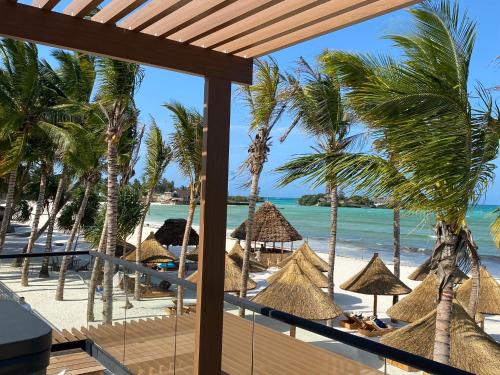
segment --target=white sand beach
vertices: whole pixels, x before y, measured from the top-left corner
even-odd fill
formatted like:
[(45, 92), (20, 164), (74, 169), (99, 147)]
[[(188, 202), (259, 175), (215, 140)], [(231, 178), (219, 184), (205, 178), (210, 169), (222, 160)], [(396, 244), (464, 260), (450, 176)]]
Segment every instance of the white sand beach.
[[(20, 269), (10, 266), (11, 261), (4, 260), (0, 265), (0, 281), (16, 294), (23, 297), (29, 305), (55, 327), (61, 330), (88, 326), (90, 324), (99, 324), (102, 318), (100, 298), (96, 297), (95, 312), (96, 322), (87, 322), (87, 304), (89, 271), (67, 272), (64, 301), (54, 301), (58, 272), (51, 272), (51, 277), (47, 279), (38, 278), (38, 274), (41, 257), (31, 261), (29, 287), (20, 286)], [(338, 256), (336, 260), (335, 273), (335, 301), (345, 311), (357, 311), (368, 317), (372, 314), (373, 296), (354, 293), (340, 289), (339, 285), (359, 271), (367, 264), (368, 260), (364, 260)], [(173, 305), (171, 297), (148, 299), (137, 301), (130, 298), (133, 305), (132, 309), (124, 309), (125, 297), (124, 291), (115, 286), (114, 297), (113, 319), (117, 321), (166, 315), (165, 309)], [(297, 329), (297, 338), (314, 344), (377, 367), (379, 362), (376, 356), (356, 350), (334, 341), (303, 330)], [(26, 225), (16, 225), (16, 233), (8, 235), (5, 253), (19, 253), (27, 240), (25, 233), (31, 229)], [(500, 316), (485, 316), (485, 331), (493, 337), (496, 341), (500, 341)], [(257, 283), (257, 288), (249, 292), (249, 297), (254, 296), (267, 285), (266, 278), (279, 269), (271, 268), (264, 272), (250, 274)], [(378, 317), (387, 323), (392, 325), (385, 312), (392, 304), (392, 296), (378, 296)], [(266, 317), (258, 316), (256, 321), (288, 334), (289, 326)], [(401, 266), (401, 280), (412, 289), (419, 285), (418, 281), (408, 280), (408, 276), (417, 267)], [(54, 250), (63, 251), (67, 237), (65, 233), (57, 232), (54, 235)], [(500, 265), (492, 263), (487, 265), (490, 273), (498, 280), (500, 279)], [(156, 231), (160, 225), (150, 222), (144, 226), (143, 239), (152, 231)], [(42, 252), (45, 241), (44, 234), (35, 244), (34, 252)], [(195, 303), (195, 291), (188, 291), (186, 295), (187, 303)], [(89, 262), (88, 255), (79, 258), (79, 267)], [(77, 246), (79, 250), (87, 249), (88, 245), (80, 239)], [(229, 237), (226, 241), (226, 250), (230, 250), (234, 243)], [(234, 306), (226, 305), (226, 310), (236, 312)], [(127, 240), (135, 245), (135, 235)], [(179, 253), (179, 247), (173, 247), (172, 251)], [(317, 253), (326, 260), (327, 254)], [(335, 325), (338, 329), (346, 330), (338, 327), (338, 321)], [(41, 221), (47, 220), (45, 214)], [(392, 268), (392, 264), (388, 263), (387, 267)], [(396, 324), (401, 327), (404, 322)]]

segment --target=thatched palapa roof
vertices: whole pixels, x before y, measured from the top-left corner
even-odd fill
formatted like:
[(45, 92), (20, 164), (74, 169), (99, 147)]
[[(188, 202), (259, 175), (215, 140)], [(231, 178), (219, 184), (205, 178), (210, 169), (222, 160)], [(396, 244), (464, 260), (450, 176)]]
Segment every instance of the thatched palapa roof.
[[(141, 243), (140, 258), (140, 262), (146, 264), (165, 262), (172, 261), (176, 260), (178, 258), (174, 254), (160, 244), (156, 239), (152, 231), (147, 238)], [(129, 261), (136, 262), (136, 248), (131, 252), (130, 252), (124, 256), (124, 259)]]
[(199, 249), (197, 246), (196, 248), (189, 252), (188, 252), (186, 256), (188, 260), (195, 261), (197, 262), (198, 260), (198, 255)]
[(326, 276), (314, 266), (302, 252), (299, 252), (294, 258), (294, 261), (293, 261), (289, 262), (279, 271), (271, 275), (267, 280), (268, 284), (273, 282), (280, 277), (283, 273), (287, 272), (287, 269), (293, 266), (294, 262), (295, 261), (303, 273), (310, 279), (313, 284), (319, 288), (328, 288), (328, 280)]
[[(478, 375), (495, 375), (499, 373), (500, 365), (500, 346), (475, 323), (460, 304), (456, 300), (453, 304), (450, 335), (451, 365)], [(400, 329), (382, 336), (381, 341), (384, 344), (428, 358), (432, 360), (435, 334), (436, 318), (436, 310), (433, 311), (420, 319)]]
[[(477, 308), (477, 311), (484, 314), (500, 315), (500, 285), (484, 267), (481, 267), (480, 272), (480, 285), (479, 300)], [(457, 289), (457, 299), (466, 306), (468, 306), (472, 283), (472, 279), (469, 279)]]
[[(229, 257), (233, 259), (240, 268), (241, 268), (243, 263), (244, 251), (240, 244), (239, 243), (235, 243), (235, 244), (229, 253)], [(252, 272), (261, 272), (266, 271), (267, 267), (259, 262), (253, 259), (250, 259), (249, 264), (249, 271)]]
[[(236, 292), (240, 291), (241, 287), (241, 281), (242, 273), (241, 268), (239, 268), (235, 261), (226, 254), (225, 261), (225, 271), (224, 288), (224, 292)], [(256, 285), (255, 281), (250, 278), (249, 277), (247, 285), (247, 289), (255, 289), (257, 285)], [(197, 271), (196, 271), (188, 277), (187, 280), (197, 284)]]
[[(155, 234), (156, 239), (163, 245), (170, 246), (181, 246), (182, 244), (186, 223), (186, 219), (167, 219), (162, 226), (158, 230)], [(199, 237), (197, 232), (192, 228), (191, 228), (189, 240), (188, 245), (198, 245), (199, 241)]]
[(407, 286), (393, 274), (379, 257), (376, 252), (369, 263), (358, 273), (348, 280), (341, 284), (341, 289), (363, 294), (378, 295), (398, 295), (410, 293), (411, 289)]
[(327, 272), (329, 268), (328, 263), (321, 258), (312, 250), (307, 242), (306, 242), (301, 246), (290, 256), (285, 259), (279, 266), (283, 267), (289, 262), (293, 260), (297, 257), (301, 256), (300, 254), (304, 255), (306, 259), (316, 267), (319, 271), (323, 272)]
[[(430, 257), (412, 272), (408, 277), (408, 279), (416, 281), (423, 281), (430, 272), (431, 270), (431, 257)], [(455, 273), (454, 280), (455, 283), (462, 283), (463, 281), (468, 279), (468, 276), (460, 270), (458, 268)]]
[(133, 251), (135, 251), (136, 247), (134, 245), (127, 242), (125, 244), (125, 248), (124, 250), (123, 242), (119, 241), (120, 242), (117, 242), (115, 250), (115, 256), (117, 257), (121, 257), (124, 255), (126, 255)]
[(430, 274), (410, 293), (388, 309), (387, 313), (391, 318), (407, 322), (413, 322), (432, 312), (437, 306), (437, 296), (438, 280), (436, 274)]
[[(296, 230), (273, 204), (269, 202), (265, 202), (259, 207), (254, 216), (253, 227), (251, 241), (270, 242), (289, 242), (301, 240), (302, 236)], [(245, 221), (231, 233), (231, 237), (241, 240), (245, 240), (246, 236), (246, 221)]]
[(292, 261), (290, 265), (284, 271), (279, 278), (269, 285), (252, 299), (252, 301), (307, 319), (314, 320), (323, 320), (332, 319), (342, 314), (342, 309), (325, 293), (311, 282), (298, 265), (296, 261)]

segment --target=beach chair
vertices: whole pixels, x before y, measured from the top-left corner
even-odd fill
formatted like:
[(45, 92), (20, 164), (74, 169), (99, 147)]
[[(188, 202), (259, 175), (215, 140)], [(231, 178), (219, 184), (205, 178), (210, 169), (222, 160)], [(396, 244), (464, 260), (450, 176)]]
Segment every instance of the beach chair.
[(356, 330), (362, 326), (363, 325), (363, 321), (357, 317), (354, 313), (349, 312), (345, 312), (344, 315), (347, 318), (339, 322), (339, 326), (350, 330)]
[[(358, 328), (358, 333), (359, 333), (364, 336), (371, 337), (383, 336), (385, 334), (393, 331), (395, 328), (382, 322), (377, 319), (372, 319), (374, 320), (368, 320), (364, 321), (365, 325), (359, 329)], [(386, 326), (385, 327), (381, 326), (380, 322), (381, 323)]]

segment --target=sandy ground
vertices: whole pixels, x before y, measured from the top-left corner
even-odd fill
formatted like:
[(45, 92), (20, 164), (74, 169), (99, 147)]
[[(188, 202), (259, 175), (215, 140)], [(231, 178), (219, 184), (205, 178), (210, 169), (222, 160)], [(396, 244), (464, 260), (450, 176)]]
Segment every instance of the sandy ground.
[[(102, 319), (102, 303), (98, 297), (95, 305), (96, 322), (89, 323), (86, 316), (89, 272), (85, 271), (78, 272), (69, 271), (66, 280), (64, 301), (54, 301), (58, 272), (52, 272), (49, 279), (38, 278), (40, 260), (33, 260), (30, 267), (29, 287), (20, 287), (20, 268), (11, 267), (9, 260), (0, 264), (0, 281), (18, 295), (23, 296), (32, 309), (40, 314), (54, 326), (60, 329), (86, 326), (99, 323)], [(335, 301), (346, 311), (362, 312), (366, 317), (372, 314), (373, 297), (341, 290), (339, 285), (367, 265), (367, 260), (356, 259), (337, 256), (335, 278)], [(159, 298), (140, 301), (131, 300), (133, 307), (125, 310), (125, 293), (120, 289), (115, 287), (113, 315), (114, 320), (120, 321), (132, 319), (165, 315), (167, 307), (172, 306), (171, 298)], [(365, 363), (375, 368), (380, 368), (382, 362), (375, 356), (370, 354), (303, 330), (297, 329), (297, 338), (303, 340)], [(16, 226), (16, 234), (8, 234), (5, 253), (19, 253), (27, 241), (26, 233), (31, 229), (25, 226)], [(500, 342), (500, 317), (487, 316), (485, 322), (485, 331)], [(257, 288), (249, 292), (249, 297), (255, 295), (267, 285), (266, 278), (278, 269), (271, 268), (265, 272), (250, 275), (257, 283)], [(392, 296), (378, 296), (378, 315), (383, 321), (390, 322), (385, 312), (392, 304)], [(257, 316), (256, 321), (269, 326), (278, 331), (288, 333), (289, 326), (262, 316)], [(419, 282), (408, 280), (408, 276), (416, 267), (401, 266), (401, 278), (412, 290)], [(54, 234), (55, 250), (63, 251), (68, 235), (58, 232)], [(487, 269), (499, 280), (500, 268), (499, 264), (490, 264)], [(143, 232), (143, 238), (156, 229), (159, 224), (147, 223)], [(34, 252), (42, 252), (45, 241), (44, 235), (35, 244)], [(195, 303), (195, 295), (193, 291), (187, 291), (187, 303)], [(89, 257), (83, 256), (78, 259), (80, 267), (89, 263)], [(77, 246), (79, 250), (88, 249), (87, 244), (80, 240)], [(231, 248), (235, 241), (228, 238), (226, 242), (227, 251)], [(226, 304), (225, 309), (236, 313), (234, 306)], [(135, 245), (135, 235), (128, 241)], [(393, 367), (389, 373), (399, 373)], [(177, 253), (180, 249), (173, 247), (173, 251)], [(326, 260), (326, 254), (318, 254)], [(41, 226), (47, 217), (43, 216)], [(115, 285), (119, 279), (115, 276)], [(390, 269), (392, 264), (387, 264)]]

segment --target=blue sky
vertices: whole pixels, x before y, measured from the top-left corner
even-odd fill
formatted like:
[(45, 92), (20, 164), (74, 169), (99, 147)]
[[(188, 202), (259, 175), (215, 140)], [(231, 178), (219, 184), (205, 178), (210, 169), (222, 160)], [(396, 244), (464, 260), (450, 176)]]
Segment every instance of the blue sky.
[[(408, 13), (402, 10), (296, 45), (273, 54), (282, 70), (292, 70), (300, 56), (311, 62), (325, 49), (335, 49), (353, 52), (396, 54), (390, 43), (381, 37), (388, 33), (403, 32), (408, 29), (409, 19)], [(203, 78), (168, 71), (146, 67), (144, 81), (135, 99), (141, 112), (141, 121), (150, 124), (150, 116), (154, 117), (166, 136), (173, 130), (168, 112), (160, 105), (171, 100), (176, 100), (186, 105), (202, 111), (203, 101)], [(471, 82), (480, 81), (488, 88), (500, 84), (500, 64), (495, 64), (494, 59), (500, 55), (500, 27), (498, 19), (500, 12), (500, 0), (459, 0), (462, 9), (467, 9), (471, 17), (478, 22), (478, 35), (471, 68)], [(261, 196), (286, 197), (294, 197), (314, 192), (310, 187), (298, 182), (279, 189), (275, 187), (277, 176), (271, 171), (294, 155), (308, 152), (314, 142), (299, 131), (292, 133), (282, 145), (277, 139), (290, 122), (288, 116), (284, 116), (276, 128), (270, 155), (261, 179)], [(229, 186), (230, 194), (247, 194), (246, 188), (241, 190), (240, 185), (244, 180), (235, 176), (238, 167), (246, 155), (246, 151), (250, 140), (247, 129), (249, 120), (247, 112), (241, 102), (235, 97), (232, 104), (230, 158), (230, 178)], [(500, 203), (500, 173), (487, 194), (483, 203), (496, 204)], [(176, 165), (170, 165), (163, 176), (180, 184), (186, 180), (179, 174)], [(48, 57), (49, 48), (41, 47), (41, 56)], [(137, 168), (138, 175), (142, 174), (142, 162), (140, 161)], [(233, 92), (238, 87), (233, 85)], [(500, 165), (500, 158), (495, 164)], [(58, 8), (64, 6), (65, 0)]]

